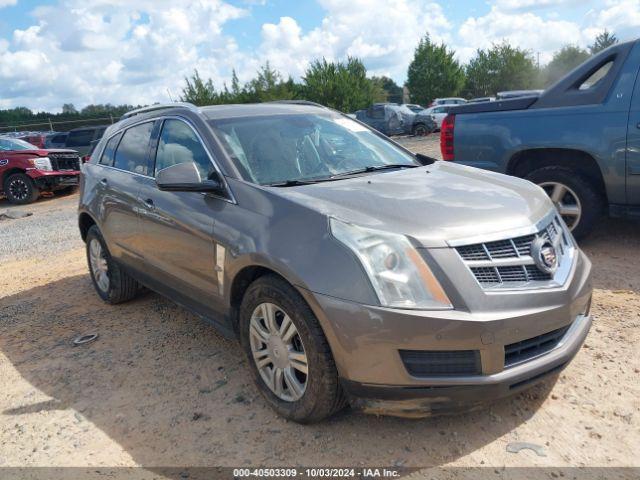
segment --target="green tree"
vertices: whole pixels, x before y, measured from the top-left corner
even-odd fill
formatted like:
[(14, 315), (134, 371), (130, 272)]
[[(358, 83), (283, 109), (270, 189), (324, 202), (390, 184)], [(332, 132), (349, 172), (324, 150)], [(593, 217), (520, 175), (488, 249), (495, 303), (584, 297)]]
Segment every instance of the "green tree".
[(62, 113), (65, 114), (77, 114), (78, 112), (74, 105), (71, 103), (64, 103), (62, 107)]
[(449, 49), (443, 44), (438, 45), (432, 42), (427, 33), (420, 41), (414, 52), (414, 57), (408, 68), (406, 84), (409, 90), (411, 100), (416, 103), (427, 104), (433, 99), (439, 97), (455, 96), (459, 93), (464, 84), (465, 75), (463, 69), (454, 57), (455, 52)]
[(597, 35), (593, 44), (588, 47), (592, 55), (597, 53), (619, 42), (615, 34), (611, 33), (605, 29), (603, 32)]
[(387, 102), (398, 103), (403, 103), (403, 91), (402, 87), (398, 86), (393, 79), (385, 76), (379, 77), (375, 76), (370, 79), (382, 90), (380, 97), (383, 97), (378, 100)]
[(538, 80), (537, 70), (530, 53), (503, 42), (499, 44), (494, 44), (490, 49), (484, 50), (479, 49), (466, 67), (466, 81), (465, 94), (477, 97), (491, 96), (501, 91), (527, 89), (535, 87)]
[(307, 99), (344, 112), (350, 112), (367, 107), (376, 100), (379, 94), (379, 89), (373, 81), (366, 77), (366, 69), (361, 60), (349, 57), (346, 62), (329, 62), (325, 59), (313, 61), (307, 69), (303, 78), (302, 95)]
[(547, 86), (559, 79), (574, 68), (581, 64), (590, 57), (589, 52), (577, 46), (568, 45), (556, 52), (551, 60), (544, 70), (544, 75), (545, 83)]
[[(295, 99), (297, 96), (297, 89), (293, 79), (289, 78), (285, 82), (279, 72), (271, 68), (268, 61), (259, 70), (256, 77), (247, 84), (245, 92), (251, 99), (251, 101), (262, 102), (278, 100), (284, 100)], [(238, 87), (232, 87), (233, 91)]]
[(186, 85), (183, 90), (180, 101), (192, 103), (198, 106), (217, 104), (221, 103), (221, 94), (217, 92), (210, 77), (207, 81), (202, 79), (197, 69), (190, 78), (185, 77)]

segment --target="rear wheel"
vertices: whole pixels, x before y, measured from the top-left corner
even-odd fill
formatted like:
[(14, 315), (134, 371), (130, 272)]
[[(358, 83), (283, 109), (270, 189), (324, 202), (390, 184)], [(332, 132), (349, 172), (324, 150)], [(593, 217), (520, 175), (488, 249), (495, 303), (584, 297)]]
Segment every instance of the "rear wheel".
[(37, 200), (40, 193), (33, 180), (27, 175), (23, 173), (16, 173), (11, 175), (5, 180), (3, 188), (5, 196), (10, 203), (17, 204), (26, 204), (31, 203)]
[(303, 424), (322, 420), (343, 407), (346, 403), (340, 386), (336, 367), (327, 341), (317, 319), (302, 297), (293, 287), (277, 276), (268, 275), (256, 280), (245, 293), (240, 310), (240, 326), (241, 342), (247, 356), (252, 375), (260, 392), (271, 406), (284, 417)]
[(114, 261), (109, 252), (97, 226), (94, 225), (89, 228), (86, 238), (86, 249), (88, 264), (92, 281), (95, 289), (99, 296), (106, 302), (112, 304), (121, 303), (132, 299), (136, 297), (141, 288), (139, 283), (130, 276)]
[(561, 167), (546, 167), (531, 172), (526, 178), (543, 188), (554, 204), (560, 215), (576, 238), (583, 238), (592, 230), (596, 222), (603, 212), (604, 202), (602, 197), (589, 179), (569, 169)]

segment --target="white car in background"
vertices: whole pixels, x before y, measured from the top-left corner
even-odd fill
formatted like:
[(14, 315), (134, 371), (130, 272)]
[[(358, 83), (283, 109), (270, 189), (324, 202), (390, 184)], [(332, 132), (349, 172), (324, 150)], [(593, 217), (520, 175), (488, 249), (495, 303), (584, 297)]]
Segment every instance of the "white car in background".
[(467, 100), (463, 98), (457, 97), (448, 97), (446, 98), (437, 98), (433, 100), (429, 106), (430, 107), (446, 105), (459, 105), (466, 104)]
[(442, 123), (444, 119), (448, 113), (448, 109), (453, 106), (456, 106), (456, 104), (448, 104), (446, 105), (439, 105), (431, 107), (425, 109), (420, 113), (424, 115), (430, 115), (432, 119), (433, 119), (437, 126), (437, 130), (440, 130)]

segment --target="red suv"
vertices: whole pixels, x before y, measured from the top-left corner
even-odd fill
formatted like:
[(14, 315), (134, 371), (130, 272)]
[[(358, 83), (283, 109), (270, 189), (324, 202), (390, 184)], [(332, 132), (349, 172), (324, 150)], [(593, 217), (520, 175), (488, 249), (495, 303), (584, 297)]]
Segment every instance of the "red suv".
[(0, 194), (4, 195), (10, 203), (25, 204), (36, 201), (41, 191), (69, 191), (77, 187), (80, 171), (80, 161), (79, 154), (72, 150), (48, 150), (40, 149), (29, 143), (18, 139), (6, 137), (0, 137)]

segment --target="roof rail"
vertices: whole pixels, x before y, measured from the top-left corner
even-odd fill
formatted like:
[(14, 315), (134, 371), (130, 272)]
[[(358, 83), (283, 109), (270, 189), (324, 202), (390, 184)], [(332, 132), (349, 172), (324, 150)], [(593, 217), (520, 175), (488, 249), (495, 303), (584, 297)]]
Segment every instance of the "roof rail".
[(158, 110), (174, 108), (186, 108), (197, 113), (198, 109), (194, 104), (186, 102), (172, 102), (174, 103), (160, 104), (156, 104), (132, 110), (123, 114), (121, 117), (121, 121), (139, 114), (150, 112)]
[(274, 100), (267, 103), (295, 104), (315, 106), (323, 108), (328, 108), (323, 105), (322, 104), (306, 100)]

